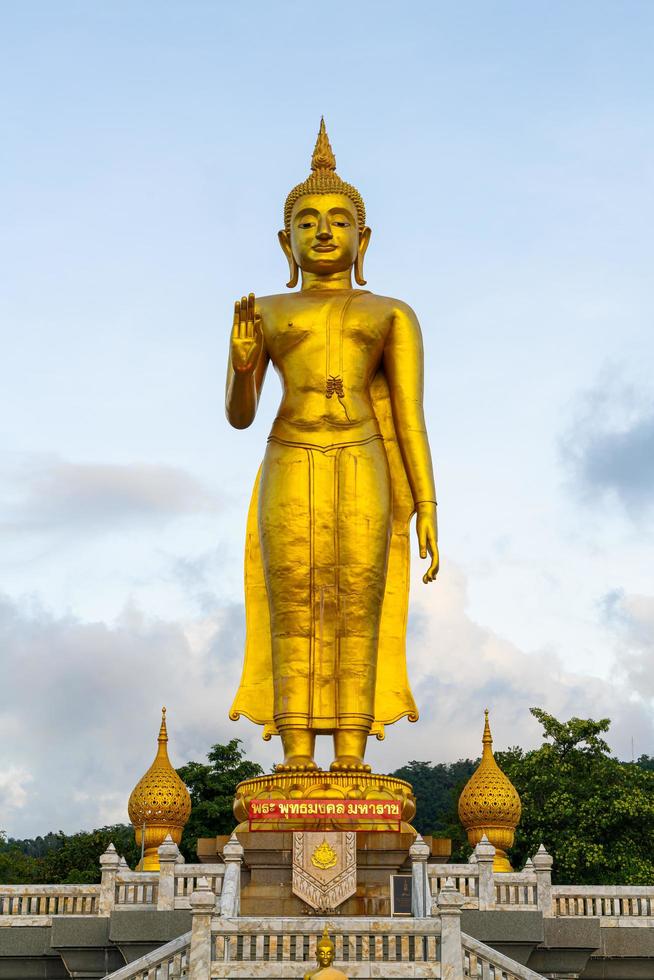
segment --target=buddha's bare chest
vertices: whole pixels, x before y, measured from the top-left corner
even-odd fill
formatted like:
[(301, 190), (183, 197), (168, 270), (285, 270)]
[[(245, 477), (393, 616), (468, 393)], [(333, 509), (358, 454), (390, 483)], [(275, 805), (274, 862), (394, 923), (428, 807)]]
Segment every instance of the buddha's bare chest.
[(335, 307), (314, 309), (291, 309), (271, 320), (265, 317), (264, 328), (267, 350), (274, 364), (281, 370), (292, 363), (302, 362), (311, 369), (323, 369), (328, 376), (342, 374), (345, 366), (364, 370), (381, 356), (389, 325), (385, 318), (375, 317), (366, 311), (344, 310)]

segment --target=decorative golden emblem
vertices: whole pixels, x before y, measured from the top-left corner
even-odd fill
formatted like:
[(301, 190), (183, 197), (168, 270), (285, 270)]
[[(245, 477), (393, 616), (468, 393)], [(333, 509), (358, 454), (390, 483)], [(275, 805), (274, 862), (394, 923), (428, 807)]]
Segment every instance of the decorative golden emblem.
[(316, 847), (311, 856), (311, 863), (318, 868), (324, 870), (334, 867), (337, 863), (338, 857), (336, 853), (325, 839), (322, 843)]

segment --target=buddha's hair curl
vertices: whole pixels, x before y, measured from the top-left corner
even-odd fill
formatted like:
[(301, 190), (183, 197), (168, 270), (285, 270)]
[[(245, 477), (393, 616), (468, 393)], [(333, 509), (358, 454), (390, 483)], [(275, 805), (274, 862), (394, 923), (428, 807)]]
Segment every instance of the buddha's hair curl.
[(355, 206), (360, 230), (364, 227), (366, 222), (365, 206), (361, 195), (354, 186), (342, 180), (335, 172), (336, 162), (325, 128), (324, 119), (321, 119), (320, 129), (311, 161), (312, 173), (305, 181), (295, 186), (287, 196), (284, 209), (284, 221), (286, 233), (290, 233), (291, 217), (294, 205), (303, 195), (337, 193), (348, 197)]

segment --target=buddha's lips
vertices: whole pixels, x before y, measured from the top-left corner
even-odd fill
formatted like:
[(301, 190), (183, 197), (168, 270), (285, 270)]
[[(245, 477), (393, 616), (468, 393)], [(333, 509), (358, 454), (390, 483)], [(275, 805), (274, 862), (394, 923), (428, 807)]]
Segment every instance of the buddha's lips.
[(314, 251), (324, 252), (328, 252), (332, 251), (336, 249), (336, 245), (320, 245), (316, 246), (312, 246)]

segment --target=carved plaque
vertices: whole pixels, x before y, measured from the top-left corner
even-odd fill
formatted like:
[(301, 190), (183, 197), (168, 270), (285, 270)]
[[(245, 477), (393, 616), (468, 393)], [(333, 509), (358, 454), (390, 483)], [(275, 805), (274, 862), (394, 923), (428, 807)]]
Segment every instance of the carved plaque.
[(344, 832), (307, 832), (293, 833), (292, 892), (314, 909), (327, 912), (335, 909), (356, 892), (356, 833), (352, 831)]
[(395, 874), (390, 876), (391, 880), (391, 915), (395, 916), (412, 915), (412, 876), (404, 874)]

